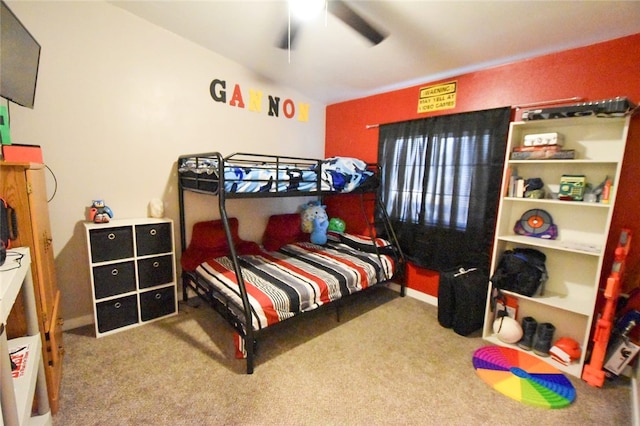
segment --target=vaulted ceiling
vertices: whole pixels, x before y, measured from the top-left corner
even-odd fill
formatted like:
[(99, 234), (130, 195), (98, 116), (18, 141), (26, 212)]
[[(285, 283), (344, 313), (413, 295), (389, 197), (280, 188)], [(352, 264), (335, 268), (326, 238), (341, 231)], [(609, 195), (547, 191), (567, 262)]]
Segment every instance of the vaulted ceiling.
[(313, 20), (302, 24), (293, 49), (282, 49), (277, 46), (286, 32), (289, 20), (287, 1), (210, 0), (206, 1), (172, 0), (154, 1), (115, 0), (110, 3), (241, 64), (253, 72), (257, 78), (293, 88), (315, 100), (328, 104), (446, 78), (467, 72), (620, 37), (640, 32), (640, 1), (472, 1), (344, 0), (347, 5), (376, 28), (389, 36), (375, 46), (331, 13), (322, 13)]

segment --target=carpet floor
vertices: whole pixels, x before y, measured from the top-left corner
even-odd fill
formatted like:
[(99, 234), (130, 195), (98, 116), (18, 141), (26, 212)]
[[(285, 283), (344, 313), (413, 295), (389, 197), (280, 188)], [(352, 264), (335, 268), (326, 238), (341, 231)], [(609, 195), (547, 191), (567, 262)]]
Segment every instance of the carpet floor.
[(438, 324), (436, 307), (408, 297), (401, 298), (392, 289), (374, 289), (350, 301), (341, 309), (341, 322), (336, 322), (335, 309), (323, 309), (288, 321), (260, 339), (254, 375), (245, 375), (245, 361), (235, 359), (231, 328), (211, 309), (203, 304), (194, 307), (180, 302), (179, 314), (153, 323), (96, 339), (92, 325), (64, 332), (65, 353), (59, 412), (52, 418), (55, 426), (122, 425), (493, 425), (499, 424), (522, 425), (627, 425), (631, 424), (629, 379), (608, 380), (602, 388), (595, 388), (576, 378), (569, 377), (576, 389), (577, 398), (569, 407), (553, 410), (524, 405), (497, 392), (477, 376), (472, 364), (472, 355), (476, 349), (487, 344), (478, 334), (462, 337)]

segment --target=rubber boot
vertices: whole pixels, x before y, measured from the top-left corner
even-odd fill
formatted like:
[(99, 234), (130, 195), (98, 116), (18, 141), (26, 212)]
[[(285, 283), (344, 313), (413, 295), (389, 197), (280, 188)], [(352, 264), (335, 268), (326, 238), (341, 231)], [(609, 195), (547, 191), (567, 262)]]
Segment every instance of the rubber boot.
[(545, 357), (549, 357), (549, 351), (552, 345), (553, 335), (555, 331), (555, 327), (550, 323), (540, 323), (537, 328), (535, 341), (533, 347), (534, 353), (540, 356)]
[(536, 320), (532, 317), (528, 316), (522, 319), (523, 338), (517, 343), (520, 348), (527, 350), (531, 350), (532, 348), (538, 324)]

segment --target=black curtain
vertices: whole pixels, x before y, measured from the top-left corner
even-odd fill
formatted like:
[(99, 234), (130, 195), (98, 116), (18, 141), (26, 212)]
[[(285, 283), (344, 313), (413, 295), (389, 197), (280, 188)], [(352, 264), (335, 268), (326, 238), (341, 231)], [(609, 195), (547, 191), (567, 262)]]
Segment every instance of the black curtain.
[(489, 269), (490, 250), (492, 246), (511, 109), (507, 107), (496, 109), (428, 118), (379, 126), (379, 162), (382, 166), (382, 199), (404, 251), (410, 260), (420, 266), (439, 271), (449, 270), (460, 265)]

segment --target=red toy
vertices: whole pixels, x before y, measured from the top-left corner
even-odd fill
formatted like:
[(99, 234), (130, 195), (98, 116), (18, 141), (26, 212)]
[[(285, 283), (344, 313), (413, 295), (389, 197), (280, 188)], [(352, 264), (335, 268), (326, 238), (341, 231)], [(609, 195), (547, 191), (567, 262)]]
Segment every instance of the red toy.
[(606, 301), (601, 317), (598, 319), (593, 339), (594, 343), (590, 363), (583, 368), (582, 379), (593, 386), (602, 387), (606, 376), (603, 366), (610, 337), (619, 295), (621, 290), (621, 282), (624, 271), (625, 262), (631, 243), (631, 231), (625, 227), (621, 232), (618, 245), (615, 251), (615, 256), (611, 274), (608, 278), (604, 294)]

